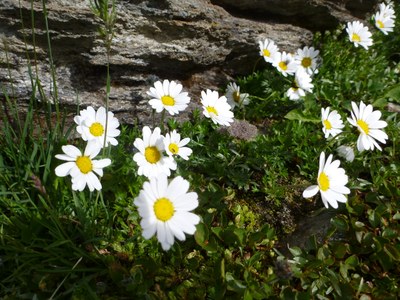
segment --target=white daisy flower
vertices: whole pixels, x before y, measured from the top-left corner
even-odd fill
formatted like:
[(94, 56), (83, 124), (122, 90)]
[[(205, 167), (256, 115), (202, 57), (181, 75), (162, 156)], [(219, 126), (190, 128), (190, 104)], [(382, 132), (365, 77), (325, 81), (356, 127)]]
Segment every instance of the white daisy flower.
[(147, 126), (144, 126), (142, 131), (143, 139), (136, 138), (134, 142), (134, 146), (140, 151), (134, 155), (133, 160), (139, 165), (138, 172), (139, 175), (143, 175), (147, 177), (157, 176), (162, 173), (168, 176), (171, 174), (170, 170), (176, 170), (177, 165), (175, 161), (172, 156), (166, 156), (163, 154), (164, 150), (164, 138), (161, 134), (161, 131), (159, 127), (156, 127), (152, 133), (151, 129)]
[(288, 74), (293, 75), (297, 70), (299, 66), (299, 62), (294, 59), (293, 55), (284, 51), (282, 53), (278, 52), (275, 56), (275, 58), (273, 64), (282, 75), (286, 77)]
[(349, 146), (343, 145), (342, 145), (337, 148), (338, 155), (344, 158), (349, 162), (351, 162), (354, 160), (355, 156), (353, 148)]
[(311, 82), (312, 80), (310, 75), (306, 73), (306, 71), (302, 68), (298, 68), (295, 74), (295, 78), (292, 87), (289, 88), (287, 92), (287, 96), (288, 96), (290, 100), (297, 100), (305, 96), (306, 92), (312, 92), (312, 90), (314, 86)]
[(155, 82), (154, 87), (151, 87), (147, 94), (153, 97), (149, 102), (152, 108), (156, 110), (157, 113), (159, 113), (165, 109), (172, 115), (177, 114), (181, 111), (185, 110), (188, 105), (190, 98), (187, 92), (182, 92), (182, 85), (174, 81), (164, 80), (162, 84), (160, 81)]
[(70, 175), (72, 179), (72, 189), (75, 190), (82, 191), (87, 185), (90, 191), (101, 190), (102, 186), (98, 178), (94, 173), (100, 176), (103, 176), (103, 168), (108, 166), (111, 164), (111, 160), (107, 158), (98, 160), (92, 159), (95, 158), (101, 150), (101, 148), (96, 142), (92, 141), (88, 142), (83, 154), (81, 152), (78, 148), (72, 145), (66, 145), (62, 147), (63, 154), (57, 154), (55, 157), (61, 160), (68, 161), (56, 167), (55, 172), (57, 176), (62, 177)]
[(348, 177), (345, 173), (345, 171), (343, 168), (339, 168), (340, 164), (339, 160), (332, 161), (333, 157), (331, 153), (325, 163), (325, 154), (323, 151), (320, 155), (319, 163), (318, 180), (317, 178), (318, 185), (313, 185), (304, 190), (303, 195), (304, 198), (309, 198), (314, 196), (319, 190), (323, 202), (325, 207), (328, 208), (328, 203), (334, 208), (338, 208), (338, 202), (346, 203), (347, 197), (344, 195), (350, 193), (350, 189), (345, 186), (348, 182)]
[(342, 132), (342, 128), (344, 128), (344, 125), (340, 115), (335, 109), (331, 113), (330, 111), (330, 107), (325, 108), (321, 108), (321, 119), (323, 126), (322, 130), (325, 134), (325, 138), (328, 138), (330, 134), (333, 138)]
[(368, 27), (364, 26), (361, 22), (357, 21), (352, 21), (354, 22), (348, 22), (347, 25), (346, 30), (348, 34), (349, 38), (350, 41), (353, 42), (356, 47), (359, 45), (363, 47), (367, 50), (369, 46), (373, 45), (373, 41), (371, 37), (372, 35), (369, 30)]
[(321, 60), (319, 56), (319, 50), (317, 50), (313, 47), (308, 47), (306, 46), (302, 49), (298, 49), (297, 52), (294, 57), (295, 60), (298, 61), (300, 67), (304, 69), (309, 75), (312, 75), (318, 73), (318, 69), (317, 68), (320, 63)]
[(393, 32), (395, 24), (394, 18), (388, 17), (384, 17), (382, 12), (377, 12), (374, 17), (374, 21), (376, 28), (377, 28), (383, 33), (387, 36), (388, 32)]
[(207, 89), (206, 92), (202, 91), (201, 94), (201, 103), (203, 106), (203, 113), (207, 118), (211, 118), (214, 123), (222, 125), (229, 126), (233, 121), (234, 114), (231, 110), (231, 106), (227, 102), (227, 98), (224, 96), (219, 97), (218, 92)]
[[(96, 112), (93, 107), (89, 106), (88, 105), (87, 109), (81, 110), (79, 116), (75, 116), (74, 120), (77, 125), (77, 132), (81, 135), (83, 140), (88, 141), (96, 141), (101, 147), (105, 147), (110, 144), (114, 146), (118, 144), (116, 137), (120, 135), (120, 130), (116, 129), (120, 126), (118, 119), (113, 116), (115, 115), (111, 112), (106, 113), (106, 109), (104, 107), (100, 107)], [(106, 139), (103, 138), (106, 136)]]
[(134, 204), (138, 207), (138, 211), (142, 219), (140, 223), (143, 230), (142, 234), (145, 239), (149, 239), (156, 234), (158, 240), (165, 251), (169, 250), (174, 243), (175, 237), (182, 242), (186, 239), (185, 233), (192, 235), (196, 232), (196, 226), (200, 221), (200, 217), (191, 212), (198, 206), (198, 195), (194, 192), (188, 192), (189, 188), (189, 182), (179, 176), (175, 178), (168, 184), (167, 176), (161, 175), (157, 177), (153, 177), (143, 184), (143, 188), (134, 200)]
[(304, 90), (300, 89), (294, 84), (295, 85), (291, 87), (287, 90), (286, 94), (290, 100), (296, 101), (305, 96), (305, 94)]
[(393, 7), (393, 3), (391, 2), (390, 2), (387, 4), (383, 2), (379, 4), (379, 11), (378, 11), (382, 16), (384, 18), (393, 18), (393, 20), (396, 16), (395, 15), (395, 11)]
[(232, 108), (232, 109), (236, 106), (242, 107), (240, 106), (244, 105), (247, 105), (249, 102), (249, 94), (247, 93), (240, 93), (240, 86), (236, 85), (236, 83), (229, 83), (227, 87), (226, 93), (225, 95), (227, 99), (228, 102)]
[(380, 150), (382, 150), (377, 141), (385, 144), (388, 137), (384, 131), (380, 130), (388, 125), (385, 121), (379, 120), (382, 114), (379, 110), (373, 111), (372, 105), (366, 105), (361, 101), (359, 108), (356, 103), (352, 102), (352, 107), (351, 118), (348, 118), (349, 123), (356, 127), (359, 130), (360, 134), (357, 141), (357, 148), (360, 152), (364, 150), (374, 150), (375, 147)]
[(267, 38), (263, 41), (265, 42), (259, 41), (260, 54), (264, 59), (265, 61), (269, 63), (273, 63), (275, 57), (279, 50), (277, 46), (273, 40)]
[(185, 138), (181, 140), (181, 137), (179, 133), (175, 130), (174, 129), (171, 133), (167, 133), (164, 139), (164, 143), (165, 149), (168, 155), (171, 156), (177, 155), (181, 157), (186, 160), (188, 160), (190, 155), (192, 154), (192, 149), (183, 146), (187, 145), (190, 141), (190, 138)]

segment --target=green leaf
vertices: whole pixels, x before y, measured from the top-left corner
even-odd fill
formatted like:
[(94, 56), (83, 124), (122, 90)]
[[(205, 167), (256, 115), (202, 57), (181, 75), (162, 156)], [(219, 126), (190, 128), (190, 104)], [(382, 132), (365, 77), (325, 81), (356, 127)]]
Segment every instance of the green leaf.
[(345, 260), (345, 263), (348, 267), (352, 269), (356, 268), (359, 264), (359, 260), (357, 256), (355, 255), (353, 255), (349, 257)]
[(349, 226), (348, 221), (346, 217), (341, 215), (340, 215), (331, 219), (331, 224), (340, 231), (346, 232), (347, 230), (348, 232)]
[(376, 237), (373, 237), (373, 243), (375, 248), (375, 252), (380, 252), (381, 250), (382, 252), (383, 246), (386, 242), (386, 239), (382, 238), (378, 236), (374, 236)]
[(377, 258), (382, 267), (385, 271), (388, 271), (394, 267), (393, 261), (391, 257), (392, 256), (388, 254), (386, 248), (385, 251), (382, 251), (378, 253), (376, 253)]
[(387, 92), (386, 91), (385, 97), (393, 98), (395, 100), (400, 102), (400, 84), (398, 84), (394, 86)]
[(303, 253), (302, 252), (301, 248), (300, 248), (296, 246), (295, 247), (289, 248), (289, 250), (293, 256), (299, 256)]
[(343, 258), (345, 255), (347, 251), (347, 248), (345, 244), (341, 243), (338, 243), (332, 246), (332, 251), (336, 258)]
[(225, 276), (225, 259), (222, 258), (220, 263), (219, 270), (221, 277), (222, 278), (226, 277)]
[(386, 98), (380, 98), (378, 99), (372, 103), (372, 106), (378, 108), (382, 108), (386, 106), (388, 102)]
[(400, 220), (400, 212), (396, 212), (396, 213), (393, 217), (394, 220)]
[(346, 279), (348, 278), (348, 272), (349, 266), (346, 264), (342, 262), (340, 262), (340, 273), (343, 278)]
[(309, 292), (297, 292), (296, 295), (295, 300), (307, 300), (311, 299), (311, 294), (310, 296)]
[(222, 239), (221, 235), (223, 231), (221, 227), (212, 227), (211, 230), (216, 236), (222, 240)]
[(362, 239), (362, 243), (364, 247), (368, 247), (372, 245), (374, 241), (373, 238), (374, 240), (374, 234), (370, 232), (366, 232)]
[(314, 250), (316, 250), (318, 247), (318, 243), (317, 238), (315, 234), (312, 234), (306, 242), (305, 246), (305, 250), (309, 251)]
[(209, 231), (207, 227), (204, 223), (199, 223), (196, 227), (196, 231), (194, 236), (197, 243), (199, 245), (205, 250), (211, 252), (216, 252), (218, 248), (218, 244), (214, 236), (209, 236)]
[(207, 227), (204, 223), (199, 223), (196, 227), (196, 231), (194, 235), (195, 241), (202, 247), (204, 247), (209, 238), (209, 231)]
[(324, 245), (318, 249), (317, 253), (317, 257), (318, 259), (323, 261), (326, 260), (331, 257), (331, 252), (328, 247), (327, 245)]
[(302, 112), (297, 109), (293, 109), (285, 115), (285, 118), (291, 120), (295, 120), (307, 122), (319, 123), (321, 119), (310, 116), (307, 116)]
[(214, 234), (222, 241), (229, 246), (233, 246), (242, 245), (246, 235), (246, 231), (244, 229), (238, 228), (234, 226), (229, 226), (225, 229), (220, 228), (222, 227), (214, 227), (211, 229)]
[(332, 270), (328, 268), (327, 270), (330, 280), (330, 282), (334, 288), (337, 294), (340, 296), (342, 295), (341, 289), (339, 285), (340, 279), (339, 281), (338, 274), (333, 271)]
[(245, 291), (243, 299), (246, 300), (252, 300), (253, 298), (250, 291), (247, 289), (245, 290), (247, 291)]
[(235, 229), (234, 229), (231, 227), (223, 231), (221, 235), (224, 242), (225, 243), (229, 246), (235, 246), (240, 245), (239, 239), (237, 235), (235, 233)]
[(400, 259), (400, 253), (398, 249), (394, 246), (390, 244), (385, 244), (383, 248), (386, 253), (394, 260), (399, 261)]
[(309, 264), (308, 262), (306, 266), (309, 270), (319, 270), (317, 269), (321, 267), (325, 264), (324, 263), (322, 260), (318, 259), (312, 259), (314, 260), (310, 260)]
[(248, 244), (249, 246), (253, 246), (254, 244), (259, 243), (265, 238), (265, 233), (261, 231), (257, 231), (255, 232), (250, 234), (248, 238)]
[(259, 261), (260, 261), (262, 254), (261, 252), (256, 252), (248, 261), (248, 265), (251, 266)]
[(235, 234), (238, 238), (239, 244), (242, 245), (244, 244), (246, 236), (246, 232), (247, 233), (245, 229), (241, 228), (235, 228), (234, 231)]
[(382, 234), (382, 237), (388, 238), (389, 239), (396, 238), (398, 235), (397, 231), (391, 228), (385, 228)]
[(235, 279), (231, 272), (227, 272), (225, 276), (225, 278), (227, 285), (227, 289), (241, 294), (245, 292), (246, 287), (242, 282), (241, 280)]
[(369, 214), (368, 218), (370, 223), (372, 227), (376, 228), (380, 225), (381, 221), (381, 217), (380, 214), (377, 213), (375, 209), (374, 211), (369, 211), (368, 214)]

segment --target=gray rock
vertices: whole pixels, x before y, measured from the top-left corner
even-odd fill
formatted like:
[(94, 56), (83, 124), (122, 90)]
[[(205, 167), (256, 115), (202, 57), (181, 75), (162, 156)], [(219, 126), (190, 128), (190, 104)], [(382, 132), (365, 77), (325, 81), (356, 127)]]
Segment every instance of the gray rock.
[[(313, 5), (299, 6), (300, 1), (228, 1), (246, 14), (236, 14), (223, 7), (227, 1), (187, 0), (118, 0), (117, 5), (117, 18), (110, 59), (111, 65), (111, 84), (110, 107), (123, 123), (148, 122), (151, 115), (146, 92), (157, 79), (179, 80), (189, 92), (192, 99), (190, 109), (199, 105), (200, 91), (207, 88), (218, 90), (235, 76), (250, 73), (259, 57), (258, 41), (268, 37), (276, 41), (282, 50), (292, 51), (311, 42), (312, 32), (290, 22), (290, 18), (283, 22), (278, 22), (268, 14), (262, 19), (253, 18), (247, 11), (257, 10), (261, 13), (269, 7), (263, 3), (274, 3), (274, 11), (270, 14), (285, 14), (291, 17), (298, 8), (300, 16), (303, 12), (322, 11), (335, 17), (334, 2), (326, 1), (319, 6), (316, 1), (307, 1)], [(76, 105), (104, 105), (106, 74), (106, 51), (98, 32), (101, 20), (93, 14), (88, 0), (47, 0), (48, 19), (59, 101), (72, 112), (76, 110)], [(13, 90), (14, 96), (21, 103), (27, 103), (32, 93), (29, 65), (33, 76), (37, 74), (46, 96), (54, 100), (54, 87), (52, 81), (42, 1), (33, 1), (33, 14), (31, 10), (31, 1), (21, 0), (1, 0), (0, 5), (0, 38), (0, 82), (11, 96)], [(292, 9), (291, 15), (286, 9), (290, 2)], [(345, 10), (348, 18), (350, 13), (345, 7), (337, 11)], [(40, 93), (36, 90), (35, 96), (41, 101)], [(331, 8), (327, 9), (325, 2), (331, 3)], [(34, 23), (34, 40), (31, 27)], [(4, 98), (3, 91), (0, 91), (0, 98)]]
[(377, 0), (310, 0), (288, 0), (284, 1), (280, 0), (249, 0), (245, 1), (239, 0), (214, 0), (211, 2), (224, 7), (234, 15), (240, 16), (259, 21), (269, 21), (273, 20), (278, 23), (289, 23), (312, 30), (316, 30), (320, 31), (334, 28), (340, 23), (352, 20), (356, 17), (364, 19), (367, 13), (370, 13), (372, 9), (378, 2)]

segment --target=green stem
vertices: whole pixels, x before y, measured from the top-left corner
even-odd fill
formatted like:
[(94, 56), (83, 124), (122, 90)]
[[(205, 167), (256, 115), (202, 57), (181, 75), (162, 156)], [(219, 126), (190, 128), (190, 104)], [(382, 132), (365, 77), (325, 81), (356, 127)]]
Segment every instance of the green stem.
[(258, 65), (259, 61), (263, 58), (261, 57), (259, 57), (256, 61), (253, 67), (252, 73), (254, 73), (257, 65)]
[(105, 148), (106, 144), (106, 140), (108, 127), (108, 122), (109, 102), (109, 97), (111, 88), (110, 75), (110, 48), (108, 48), (107, 51), (107, 68), (106, 87), (106, 97), (105, 101), (106, 115), (105, 129), (103, 147), (103, 155), (104, 153)]
[(164, 133), (164, 125), (165, 113), (165, 109), (164, 109), (161, 114), (160, 127), (162, 133)]
[(345, 135), (346, 136), (352, 133), (351, 131), (342, 131), (342, 132), (338, 134), (334, 137), (329, 140), (326, 144), (324, 148), (324, 151), (329, 148), (332, 147), (332, 146), (334, 143), (339, 141), (341, 136)]
[(51, 72), (53, 84), (53, 95), (54, 103), (56, 111), (56, 118), (57, 122), (56, 123), (55, 132), (59, 131), (57, 130), (60, 123), (60, 115), (59, 106), (58, 91), (56, 79), (56, 74), (55, 69), (52, 52), (51, 42), (48, 23), (48, 19), (47, 16), (48, 14), (46, 6), (46, 0), (42, 0), (43, 11), (45, 23), (46, 30), (46, 34), (48, 46), (49, 58)]

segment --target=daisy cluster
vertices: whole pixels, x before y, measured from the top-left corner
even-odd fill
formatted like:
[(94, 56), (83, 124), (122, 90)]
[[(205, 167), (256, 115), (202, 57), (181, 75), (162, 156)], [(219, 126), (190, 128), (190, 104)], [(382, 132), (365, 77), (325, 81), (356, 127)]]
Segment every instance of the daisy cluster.
[(287, 90), (286, 94), (290, 100), (296, 101), (305, 96), (307, 92), (311, 92), (314, 86), (312, 83), (312, 76), (318, 72), (318, 67), (321, 62), (319, 55), (319, 51), (312, 47), (305, 46), (304, 48), (297, 50), (295, 54), (289, 53), (285, 51), (280, 52), (278, 47), (275, 42), (271, 39), (266, 38), (264, 41), (259, 41), (260, 54), (266, 62), (272, 64), (285, 78), (289, 75), (294, 76), (291, 87)]
[[(346, 202), (347, 198), (343, 195), (350, 193), (350, 190), (345, 186), (348, 182), (348, 178), (343, 168), (340, 168), (340, 160), (331, 161), (333, 158), (332, 153), (325, 162), (325, 154), (323, 151), (320, 155), (319, 168), (317, 181), (318, 185), (309, 186), (303, 193), (303, 197), (308, 198), (313, 196), (320, 190), (322, 200), (326, 208), (330, 205), (334, 208), (338, 208), (338, 202)], [(353, 102), (351, 104), (352, 106), (351, 117), (346, 119), (352, 126), (356, 127), (359, 133), (357, 141), (357, 147), (358, 151), (371, 150), (377, 149), (382, 150), (377, 141), (385, 144), (388, 136), (382, 129), (388, 125), (385, 121), (380, 120), (381, 112), (373, 109), (372, 105), (366, 105), (361, 101), (359, 105)], [(321, 109), (321, 119), (323, 127), (322, 130), (326, 138), (332, 137), (337, 138), (343, 131), (344, 125), (340, 115), (336, 110), (330, 111), (330, 107)], [(337, 148), (339, 156), (343, 157), (349, 162), (353, 161), (355, 157), (353, 147), (346, 145), (342, 145)]]
[[(349, 194), (350, 190), (345, 186), (348, 182), (348, 178), (344, 170), (340, 166), (340, 160), (332, 161), (332, 155), (331, 154), (325, 162), (325, 154), (323, 151), (320, 156), (318, 178), (318, 185), (314, 185), (308, 188), (303, 192), (303, 197), (308, 198), (313, 196), (320, 190), (322, 200), (326, 208), (329, 203), (333, 208), (338, 208), (338, 202), (346, 202), (345, 194)], [(359, 152), (366, 150), (382, 149), (378, 142), (385, 144), (388, 136), (382, 129), (388, 125), (386, 122), (380, 119), (382, 115), (380, 111), (373, 109), (371, 104), (366, 105), (362, 100), (358, 106), (355, 102), (351, 102), (352, 111), (351, 116), (347, 118), (348, 123), (357, 129), (359, 133), (356, 145)], [(321, 109), (322, 130), (326, 138), (332, 137), (334, 139), (338, 138), (342, 133), (345, 126), (339, 113), (335, 110), (331, 111), (330, 107)], [(358, 21), (348, 22), (346, 29), (349, 39), (357, 48), (359, 45), (367, 49), (373, 43), (369, 29)], [(379, 4), (379, 10), (373, 17), (374, 22), (376, 27), (386, 35), (393, 30), (394, 25), (395, 13), (391, 2)], [(350, 162), (354, 161), (355, 155), (352, 145), (340, 145), (337, 149), (338, 154)]]
[[(276, 43), (271, 39), (267, 38), (263, 41), (259, 41), (259, 52), (266, 62), (272, 64), (285, 78), (289, 75), (294, 76), (291, 87), (286, 92), (287, 97), (291, 100), (297, 101), (306, 95), (306, 93), (311, 93), (314, 87), (312, 83), (312, 76), (318, 73), (318, 68), (321, 63), (321, 59), (319, 55), (319, 51), (312, 47), (305, 46), (301, 49), (297, 49), (296, 53), (289, 53), (285, 51), (280, 51)], [(372, 35), (367, 26), (363, 25), (360, 21), (347, 22), (346, 31), (349, 39), (356, 47), (360, 46), (366, 49), (373, 44)], [(379, 4), (379, 10), (373, 15), (373, 22), (378, 29), (386, 35), (393, 30), (395, 22), (395, 13), (392, 2)]]
[[(174, 243), (174, 239), (185, 240), (185, 234), (194, 234), (196, 225), (200, 222), (200, 218), (192, 212), (198, 205), (198, 195), (194, 192), (189, 192), (189, 182), (180, 176), (174, 178), (168, 181), (171, 171), (177, 170), (177, 157), (187, 161), (193, 150), (186, 146), (190, 141), (188, 137), (182, 139), (180, 133), (174, 130), (163, 135), (159, 126), (152, 130), (149, 126), (144, 126), (142, 130), (142, 138), (136, 138), (133, 144), (138, 151), (132, 158), (138, 166), (137, 174), (148, 178), (139, 194), (134, 201), (142, 218), (143, 238), (150, 239), (155, 233), (164, 250), (169, 250)], [(67, 161), (55, 168), (56, 175), (62, 177), (70, 175), (73, 190), (83, 191), (86, 186), (92, 191), (103, 189), (98, 176), (103, 176), (103, 168), (109, 166), (111, 162), (110, 158), (95, 159), (102, 149), (110, 145), (115, 146), (119, 144), (116, 138), (120, 134), (119, 123), (112, 113), (101, 107), (97, 110), (90, 106), (85, 109), (81, 110), (79, 115), (74, 117), (77, 132), (87, 144), (83, 152), (73, 145), (66, 145), (62, 147), (63, 154), (57, 154), (56, 158)], [(214, 124), (229, 126), (233, 121), (233, 114), (231, 110), (235, 105), (244, 105), (248, 103), (248, 94), (240, 94), (238, 85), (232, 83), (227, 97), (219, 95), (217, 91), (207, 90), (201, 92), (201, 101), (204, 116), (211, 119)], [(184, 86), (174, 81), (165, 80), (156, 82), (147, 93), (151, 98), (149, 103), (156, 113), (167, 112), (172, 116), (178, 114), (186, 109), (190, 101), (188, 93), (182, 91)]]
[[(163, 82), (159, 81), (155, 82), (154, 87), (151, 87), (147, 94), (152, 97), (149, 103), (154, 110), (158, 113), (166, 111), (171, 115), (174, 115), (186, 109), (190, 101), (190, 98), (187, 92), (182, 92), (183, 86), (175, 81), (164, 80)], [(207, 89), (207, 90), (201, 92), (201, 101), (204, 116), (211, 119), (216, 124), (228, 126), (233, 122), (233, 112), (231, 111), (231, 107), (226, 96), (219, 96), (218, 92)], [(243, 99), (239, 93), (239, 100), (235, 98), (238, 102), (244, 102), (244, 97)]]
[[(198, 195), (194, 192), (189, 192), (189, 182), (180, 176), (174, 178), (168, 181), (171, 172), (177, 170), (178, 159), (188, 160), (193, 151), (187, 146), (191, 140), (187, 137), (182, 138), (176, 129), (163, 135), (160, 127), (155, 127), (153, 131), (149, 126), (144, 126), (142, 130), (142, 138), (135, 138), (134, 145), (138, 152), (132, 157), (138, 167), (138, 174), (148, 177), (148, 181), (144, 183), (143, 188), (135, 199), (134, 202), (142, 219), (143, 237), (148, 239), (155, 235), (164, 250), (169, 250), (174, 243), (175, 238), (181, 241), (185, 240), (185, 234), (194, 234), (196, 225), (200, 222), (200, 218), (192, 212), (198, 205)], [(201, 91), (200, 101), (203, 111), (203, 115), (217, 125), (230, 126), (233, 121), (234, 115), (232, 111), (235, 107), (241, 107), (249, 103), (249, 94), (240, 92), (240, 87), (233, 82), (228, 84), (225, 95), (221, 95), (216, 91), (208, 89)], [(149, 103), (156, 113), (163, 113), (167, 112), (172, 116), (176, 115), (185, 110), (190, 102), (190, 98), (187, 92), (183, 92), (183, 85), (174, 81), (165, 80), (155, 82), (147, 93), (151, 97)]]
[[(347, 121), (358, 130), (359, 134), (357, 141), (357, 150), (361, 152), (365, 150), (373, 150), (376, 148), (381, 151), (383, 151), (378, 142), (385, 144), (388, 137), (386, 133), (382, 129), (386, 127), (387, 123), (384, 121), (380, 120), (381, 112), (377, 110), (374, 111), (372, 105), (367, 105), (361, 101), (359, 105), (353, 102), (351, 104), (352, 106), (351, 117), (347, 118)], [(343, 132), (344, 125), (340, 115), (336, 110), (330, 111), (330, 107), (321, 109), (321, 119), (323, 127), (322, 129), (326, 139), (332, 136), (332, 138), (336, 138)], [(352, 161), (354, 157), (354, 150), (352, 155), (346, 156), (348, 161)], [(348, 145), (346, 149), (352, 149)]]
[(58, 154), (54, 157), (67, 162), (56, 167), (55, 171), (56, 175), (60, 177), (71, 176), (73, 190), (83, 191), (87, 185), (90, 191), (101, 190), (102, 186), (99, 179), (96, 175), (103, 176), (103, 168), (111, 165), (111, 160), (107, 158), (96, 160), (96, 157), (104, 147), (108, 147), (110, 145), (115, 146), (119, 143), (115, 138), (120, 135), (119, 122), (112, 112), (107, 112), (105, 108), (101, 107), (97, 110), (90, 106), (85, 109), (80, 111), (80, 115), (76, 116), (74, 120), (77, 125), (76, 130), (84, 141), (87, 142), (83, 152), (74, 145), (65, 145), (61, 147), (64, 154)]
[[(292, 86), (286, 93), (290, 100), (297, 100), (305, 96), (306, 92), (311, 92), (314, 86), (311, 82), (312, 76), (318, 73), (318, 67), (321, 63), (318, 50), (308, 46), (297, 50), (295, 54), (288, 53), (284, 51), (280, 52), (278, 47), (274, 41), (268, 38), (263, 41), (259, 41), (260, 54), (266, 62), (271, 64), (284, 76), (293, 75), (294, 79)], [(343, 168), (340, 168), (340, 160), (333, 160), (332, 154), (325, 160), (325, 153), (321, 152), (319, 162), (318, 185), (314, 185), (306, 189), (302, 195), (306, 198), (312, 197), (320, 190), (322, 201), (327, 208), (329, 203), (334, 208), (338, 208), (338, 202), (346, 202), (346, 195), (351, 191), (345, 186), (348, 182), (348, 178)], [(358, 152), (366, 150), (382, 149), (379, 143), (385, 144), (388, 136), (382, 129), (386, 127), (387, 123), (381, 119), (381, 112), (373, 109), (372, 105), (367, 105), (361, 101), (359, 105), (353, 102), (351, 104), (352, 108), (351, 115), (347, 120), (349, 124), (357, 128), (359, 135), (356, 143)], [(337, 111), (328, 107), (321, 109), (322, 130), (326, 139), (331, 136), (335, 140), (342, 133), (345, 126), (340, 115)], [(360, 46), (366, 49), (373, 44), (372, 35), (368, 28), (359, 21), (347, 22), (346, 31), (349, 39), (356, 47)], [(385, 34), (393, 31), (395, 16), (392, 2), (379, 4), (379, 11), (372, 17), (376, 27)], [(337, 150), (339, 155), (343, 157), (349, 162), (353, 161), (355, 156), (353, 148), (349, 145), (340, 145)]]
[[(379, 4), (379, 8), (377, 12), (372, 16), (372, 20), (376, 28), (386, 35), (390, 32), (392, 32), (395, 25), (395, 12), (393, 6), (393, 4), (390, 0), (387, 4), (383, 2)], [(347, 22), (346, 31), (349, 39), (356, 47), (361, 46), (367, 50), (373, 43), (372, 35), (367, 26), (363, 25), (360, 21)]]
[[(137, 206), (141, 220), (142, 234), (144, 238), (149, 239), (155, 235), (164, 250), (169, 250), (174, 243), (175, 238), (181, 241), (185, 240), (185, 234), (195, 234), (196, 226), (200, 222), (200, 218), (192, 212), (198, 205), (198, 195), (194, 192), (189, 192), (189, 182), (180, 176), (167, 180), (171, 173), (177, 169), (178, 159), (188, 160), (193, 151), (187, 146), (191, 139), (187, 137), (182, 138), (178, 131), (174, 130), (163, 135), (160, 127), (155, 127), (153, 131), (149, 126), (144, 126), (142, 130), (142, 138), (135, 138), (134, 147), (139, 151), (132, 157), (138, 167), (138, 174), (148, 178), (139, 194), (133, 202)], [(174, 81), (165, 80), (155, 82), (147, 93), (151, 98), (148, 103), (158, 114), (167, 112), (172, 116), (176, 115), (185, 110), (190, 102), (190, 98), (187, 92), (183, 92), (183, 85)], [(232, 97), (220, 96), (217, 91), (207, 90), (201, 92), (201, 102), (204, 116), (211, 119), (213, 123), (229, 127), (233, 120), (233, 114), (231, 110), (234, 104), (240, 105), (248, 103), (246, 97), (239, 93), (230, 92)], [(237, 85), (232, 85), (232, 88), (238, 89)]]

